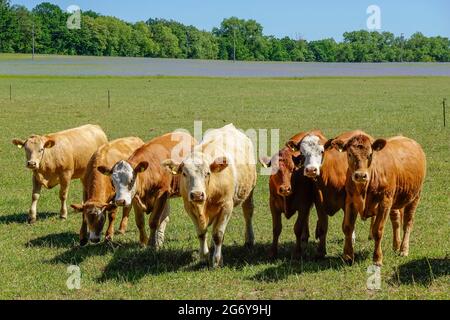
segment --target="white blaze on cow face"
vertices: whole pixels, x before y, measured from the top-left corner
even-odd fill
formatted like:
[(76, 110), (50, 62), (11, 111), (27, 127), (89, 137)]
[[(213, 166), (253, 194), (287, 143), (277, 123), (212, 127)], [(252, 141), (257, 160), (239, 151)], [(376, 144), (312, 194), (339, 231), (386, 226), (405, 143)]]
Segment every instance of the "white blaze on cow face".
[(136, 193), (136, 182), (137, 174), (128, 162), (122, 160), (115, 165), (112, 172), (111, 179), (115, 189), (115, 201), (116, 205), (121, 206), (127, 207), (131, 205), (133, 199)]
[(300, 145), (300, 152), (304, 158), (304, 175), (311, 178), (317, 178), (320, 174), (320, 169), (322, 165), (323, 159), (324, 150), (324, 146), (320, 145), (320, 138), (314, 135), (307, 135), (302, 141)]
[(25, 162), (26, 167), (32, 170), (36, 170), (39, 169), (42, 160), (44, 155), (45, 149), (51, 148), (55, 145), (55, 141), (51, 139), (48, 139), (44, 137), (38, 136), (33, 135), (25, 141), (19, 139), (15, 139), (12, 141), (14, 145), (25, 150), (26, 158), (26, 164)]

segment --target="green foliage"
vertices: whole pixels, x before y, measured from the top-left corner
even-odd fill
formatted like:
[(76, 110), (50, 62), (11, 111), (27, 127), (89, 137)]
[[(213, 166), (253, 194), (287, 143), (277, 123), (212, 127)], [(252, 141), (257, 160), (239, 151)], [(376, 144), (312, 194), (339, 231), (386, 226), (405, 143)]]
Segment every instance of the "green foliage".
[(224, 19), (220, 26), (209, 32), (171, 20), (159, 19), (150, 19), (146, 22), (128, 23), (114, 17), (107, 17), (92, 11), (82, 12), (81, 30), (69, 30), (66, 25), (69, 15), (56, 5), (46, 2), (37, 5), (31, 12), (23, 6), (11, 6), (9, 0), (0, 0), (0, 52), (9, 53), (29, 53), (32, 49), (32, 40), (33, 24), (36, 38), (36, 52), (42, 54), (149, 57), (201, 59), (242, 60), (255, 61), (295, 61), (340, 62), (429, 62), (450, 62), (450, 39), (442, 37), (427, 37), (420, 33), (413, 34), (410, 39), (405, 39), (388, 32), (371, 32), (363, 30), (344, 33), (342, 42), (338, 43), (333, 39), (328, 39), (313, 41), (295, 40), (288, 37), (280, 38), (263, 35), (263, 26), (253, 19), (246, 20), (235, 17)]

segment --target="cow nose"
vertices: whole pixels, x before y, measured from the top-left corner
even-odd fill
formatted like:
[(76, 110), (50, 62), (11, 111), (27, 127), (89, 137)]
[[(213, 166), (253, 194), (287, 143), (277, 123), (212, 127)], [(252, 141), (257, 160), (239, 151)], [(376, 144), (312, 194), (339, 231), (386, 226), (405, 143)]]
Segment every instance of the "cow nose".
[(289, 186), (280, 186), (279, 191), (280, 194), (285, 195), (289, 195), (291, 192), (291, 187)]
[(205, 199), (205, 194), (202, 192), (196, 191), (192, 191), (194, 192), (190, 192), (190, 197), (191, 201), (196, 201), (194, 202), (200, 201), (204, 201)]
[(318, 171), (319, 170), (315, 167), (309, 167), (305, 168), (305, 175), (310, 176), (316, 176)]
[(115, 203), (117, 206), (125, 206), (126, 202), (125, 204), (125, 200), (121, 199), (120, 200), (116, 200)]
[(365, 172), (355, 172), (354, 176), (355, 180), (360, 181), (367, 181), (368, 179), (368, 174)]
[(28, 161), (27, 164), (27, 166), (32, 168), (36, 167), (36, 162), (34, 161)]

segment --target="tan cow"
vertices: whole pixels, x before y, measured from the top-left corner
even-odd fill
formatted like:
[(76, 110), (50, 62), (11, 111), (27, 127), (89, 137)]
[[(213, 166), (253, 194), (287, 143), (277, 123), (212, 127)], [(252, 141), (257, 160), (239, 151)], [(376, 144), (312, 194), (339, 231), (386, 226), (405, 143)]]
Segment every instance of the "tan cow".
[[(83, 204), (74, 204), (70, 206), (82, 214), (82, 225), (80, 231), (80, 245), (86, 245), (89, 241), (96, 243), (100, 241), (101, 235), (106, 218), (106, 213), (108, 213), (109, 223), (105, 238), (107, 241), (112, 240), (114, 233), (114, 222), (117, 211), (117, 206), (113, 203), (109, 203), (114, 199), (115, 191), (110, 179), (106, 176), (100, 173), (97, 168), (103, 166), (111, 167), (119, 161), (128, 159), (133, 152), (145, 143), (139, 138), (135, 137), (128, 137), (115, 140), (105, 144), (98, 149), (93, 155), (88, 165), (84, 179), (84, 188), (87, 194), (87, 201)], [(131, 207), (124, 207), (119, 232), (123, 234), (126, 231), (128, 218)]]
[(107, 142), (107, 137), (101, 128), (96, 125), (86, 125), (80, 127), (42, 136), (34, 135), (25, 140), (15, 139), (11, 142), (19, 148), (24, 148), (26, 155), (26, 167), (33, 172), (33, 182), (32, 203), (29, 213), (28, 221), (33, 224), (36, 220), (37, 204), (40, 195), (42, 185), (49, 190), (59, 184), (61, 185), (59, 195), (61, 203), (60, 218), (67, 219), (67, 208), (66, 201), (68, 194), (70, 180), (83, 178), (89, 161), (93, 153), (102, 145)]
[[(339, 139), (333, 141), (332, 145), (339, 150), (347, 153), (349, 170), (347, 175), (345, 213), (343, 227), (345, 236), (344, 259), (350, 262), (354, 261), (354, 253), (351, 238), (358, 212), (363, 220), (372, 217), (376, 218), (371, 229), (375, 242), (375, 249), (373, 257), (374, 264), (381, 266), (383, 257), (381, 247), (381, 242), (386, 219), (392, 210), (403, 210), (403, 228), (404, 232), (403, 239), (400, 245), (400, 232), (394, 232), (394, 250), (399, 251), (401, 255), (406, 256), (409, 252), (409, 239), (414, 219), (415, 212), (419, 202), (426, 173), (426, 158), (421, 146), (415, 141), (405, 137), (395, 137), (388, 139), (380, 139), (373, 141), (367, 134), (360, 134), (353, 137), (346, 143)], [(397, 224), (398, 228), (400, 223), (398, 216)]]
[(252, 218), (254, 209), (253, 200), (253, 193), (256, 183), (256, 164), (253, 145), (249, 138), (230, 124), (220, 129), (210, 130), (204, 137), (202, 143), (195, 147), (193, 152), (181, 162), (174, 159), (166, 160), (161, 164), (176, 176), (180, 176), (180, 191), (183, 198), (185, 208), (195, 225), (200, 242), (200, 258), (209, 262), (209, 250), (207, 242), (207, 227), (213, 224), (213, 237), (215, 248), (213, 259), (213, 267), (217, 267), (223, 264), (222, 251), (222, 246), (225, 230), (232, 213), (234, 207), (242, 204), (246, 226), (246, 245), (250, 246), (254, 244), (254, 237), (252, 223)]
[[(179, 196), (178, 183), (179, 178), (174, 178), (171, 174), (162, 168), (160, 164), (164, 160), (172, 158), (181, 159), (185, 157), (196, 143), (195, 139), (188, 134), (180, 132), (173, 132), (153, 139), (139, 148), (126, 160), (121, 160), (111, 167), (103, 166), (97, 167), (100, 172), (111, 177), (115, 190), (115, 202), (116, 206), (129, 207), (133, 205), (135, 211), (136, 223), (140, 233), (140, 245), (148, 245), (158, 249), (162, 244), (164, 239), (164, 231), (169, 218), (169, 198)], [(144, 212), (152, 214), (149, 219), (150, 233), (150, 239), (146, 236)]]

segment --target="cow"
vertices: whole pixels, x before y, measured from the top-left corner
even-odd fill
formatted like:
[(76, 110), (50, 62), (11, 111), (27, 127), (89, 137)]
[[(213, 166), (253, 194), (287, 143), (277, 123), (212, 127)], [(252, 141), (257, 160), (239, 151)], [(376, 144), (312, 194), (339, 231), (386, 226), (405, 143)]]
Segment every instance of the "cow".
[[(97, 125), (86, 125), (80, 127), (46, 135), (31, 135), (27, 140), (16, 139), (11, 142), (19, 148), (24, 148), (26, 155), (26, 167), (32, 171), (32, 202), (27, 221), (31, 224), (36, 222), (37, 212), (37, 205), (42, 187), (50, 189), (60, 184), (60, 189), (59, 196), (61, 201), (60, 218), (67, 219), (67, 199), (70, 181), (74, 179), (83, 179), (88, 163), (92, 155), (99, 147), (107, 142), (107, 137), (103, 130)], [(84, 200), (87, 195), (83, 195)]]
[[(109, 224), (106, 233), (105, 240), (111, 241), (114, 234), (114, 222), (117, 210), (117, 206), (111, 202), (114, 198), (115, 192), (110, 179), (96, 169), (101, 166), (112, 166), (120, 160), (126, 160), (137, 148), (141, 147), (144, 143), (140, 138), (134, 137), (128, 137), (115, 140), (105, 144), (98, 149), (92, 156), (89, 162), (83, 181), (87, 196), (86, 201), (82, 204), (72, 204), (71, 207), (77, 211), (82, 213), (82, 225), (80, 231), (80, 245), (84, 246), (90, 241), (94, 243), (99, 243), (106, 218), (106, 214), (108, 213)], [(126, 231), (128, 218), (131, 207), (124, 207), (119, 231), (122, 235)]]
[(256, 163), (253, 144), (249, 138), (237, 129), (232, 123), (221, 128), (208, 131), (200, 144), (195, 147), (192, 153), (180, 162), (175, 159), (170, 159), (162, 162), (162, 166), (176, 176), (180, 176), (180, 192), (182, 196), (185, 209), (195, 225), (200, 244), (200, 259), (205, 262), (209, 262), (209, 250), (207, 242), (207, 234), (208, 228), (211, 224), (214, 244), (214, 253), (211, 264), (215, 268), (223, 265), (222, 247), (225, 231), (234, 207), (242, 205), (246, 225), (245, 242), (246, 246), (251, 247), (254, 243), (254, 236), (252, 222), (252, 218), (254, 210), (253, 193), (256, 183)]
[[(103, 174), (110, 176), (115, 189), (114, 204), (120, 207), (134, 207), (136, 222), (140, 234), (139, 239), (141, 246), (147, 246), (157, 249), (163, 244), (165, 228), (169, 219), (169, 206), (168, 199), (179, 195), (179, 179), (173, 176), (160, 165), (162, 161), (173, 158), (182, 159), (188, 154), (196, 143), (195, 139), (185, 132), (173, 132), (154, 138), (133, 152), (128, 159), (119, 161), (112, 166), (101, 166), (96, 169)], [(148, 238), (145, 229), (145, 219), (144, 212), (149, 214), (150, 238)]]
[(313, 189), (312, 182), (307, 178), (303, 176), (299, 170), (301, 163), (301, 158), (297, 146), (300, 141), (304, 138), (307, 132), (301, 132), (290, 138), (286, 145), (270, 158), (262, 157), (259, 159), (264, 168), (273, 168), (269, 180), (269, 186), (270, 194), (269, 203), (272, 217), (273, 233), (273, 239), (269, 254), (270, 259), (276, 258), (278, 254), (278, 245), (279, 239), (282, 229), (282, 213), (288, 220), (298, 211), (298, 216), (294, 228), (294, 232), (296, 236), (296, 245), (293, 252), (294, 258), (298, 258), (304, 254), (309, 238), (309, 216), (311, 208), (313, 204)]
[[(393, 249), (400, 252), (400, 256), (407, 256), (409, 252), (409, 239), (413, 224), (415, 212), (419, 203), (426, 173), (426, 159), (425, 154), (420, 145), (414, 140), (401, 136), (394, 137), (389, 139), (378, 139), (374, 141), (366, 134), (362, 133), (354, 136), (346, 142), (340, 139), (336, 139), (331, 142), (332, 146), (342, 152), (346, 152), (348, 161), (348, 169), (346, 183), (346, 197), (343, 230), (345, 235), (344, 260), (351, 263), (354, 261), (354, 252), (351, 237), (358, 213), (364, 221), (371, 216), (375, 218), (371, 231), (375, 242), (375, 248), (373, 256), (373, 264), (381, 267), (383, 258), (381, 247), (381, 242), (386, 219), (390, 213), (395, 212), (395, 219)], [(400, 219), (401, 215), (403, 220), (403, 238), (400, 243)]]
[[(333, 139), (328, 140), (319, 129), (307, 133), (302, 136), (301, 140), (295, 143), (291, 142), (288, 144), (293, 150), (299, 153), (301, 171), (301, 175), (309, 179), (313, 184), (314, 202), (318, 216), (318, 220), (315, 235), (319, 242), (316, 254), (316, 258), (322, 258), (327, 254), (326, 249), (326, 238), (328, 230), (328, 216), (334, 216), (340, 209), (345, 210), (345, 186), (348, 166), (346, 156), (330, 146)], [(342, 134), (336, 137), (345, 141), (357, 134), (361, 133), (361, 131), (350, 131)], [(352, 235), (352, 241), (355, 242), (355, 232)]]

